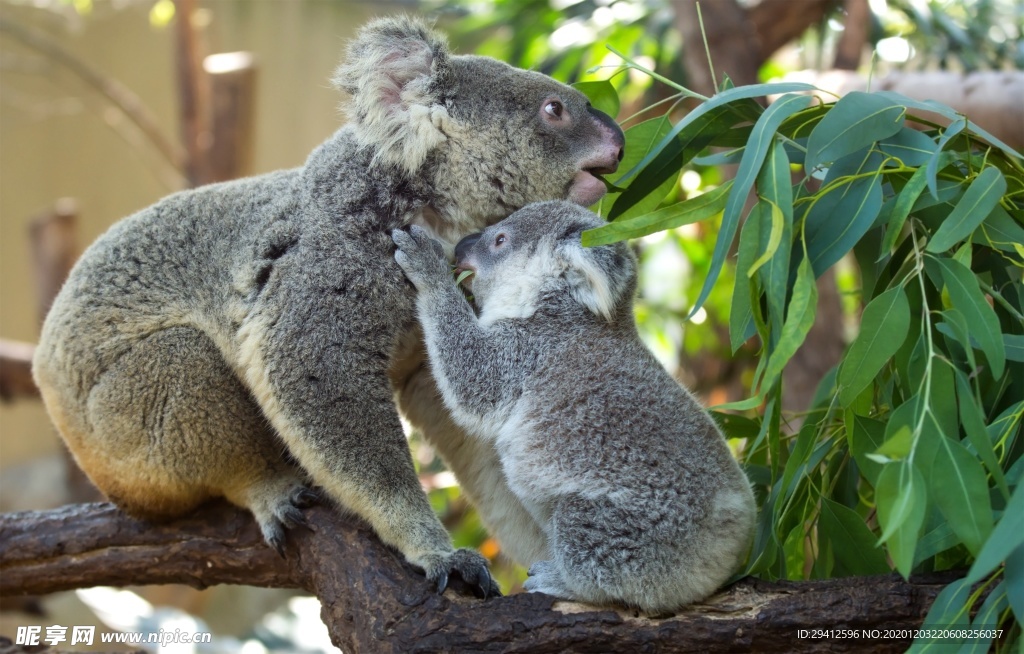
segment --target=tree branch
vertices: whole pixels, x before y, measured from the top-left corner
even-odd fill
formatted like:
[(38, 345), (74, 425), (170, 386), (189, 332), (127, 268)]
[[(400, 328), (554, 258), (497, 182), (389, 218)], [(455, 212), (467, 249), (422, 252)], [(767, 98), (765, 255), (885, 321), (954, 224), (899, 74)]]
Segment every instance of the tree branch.
[[(375, 538), (367, 526), (328, 507), (313, 507), (306, 514), (316, 531), (292, 530), (285, 560), (265, 545), (249, 513), (221, 504), (208, 506), (186, 518), (160, 525), (132, 519), (109, 504), (73, 505), (51, 511), (0, 515), (0, 596), (44, 593), (96, 585), (183, 583), (198, 587), (227, 583), (304, 589), (318, 596), (333, 642), (345, 652), (549, 652), (644, 651), (713, 653), (749, 649), (764, 651), (858, 651), (866, 641), (799, 639), (797, 631), (803, 628), (907, 628), (918, 626), (937, 593), (956, 576), (947, 574), (905, 582), (896, 575), (811, 582), (769, 582), (747, 579), (669, 619), (651, 619), (626, 611), (590, 607), (532, 593), (482, 601), (465, 595), (466, 587), (456, 578), (447, 594), (438, 597), (419, 573)], [(872, 642), (873, 651), (903, 651), (909, 641)]]
[(8, 35), (35, 51), (66, 68), (120, 109), (141, 131), (171, 165), (178, 170), (182, 169), (186, 154), (178, 145), (167, 138), (161, 131), (157, 121), (151, 112), (134, 93), (114, 79), (107, 77), (87, 64), (55, 41), (37, 30), (27, 28), (9, 20), (0, 19), (0, 33)]

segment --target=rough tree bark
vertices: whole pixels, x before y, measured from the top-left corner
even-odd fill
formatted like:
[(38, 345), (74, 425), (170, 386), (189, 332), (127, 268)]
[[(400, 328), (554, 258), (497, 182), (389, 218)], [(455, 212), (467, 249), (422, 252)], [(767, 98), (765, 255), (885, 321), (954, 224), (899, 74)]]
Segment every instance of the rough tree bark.
[(811, 582), (772, 582), (744, 579), (710, 599), (669, 618), (653, 619), (627, 611), (587, 606), (536, 594), (522, 594), (483, 601), (467, 595), (465, 586), (456, 578), (445, 596), (434, 593), (421, 575), (377, 539), (366, 525), (326, 507), (315, 507), (306, 513), (315, 530), (291, 532), (284, 560), (265, 545), (250, 514), (226, 505), (211, 505), (180, 521), (157, 525), (131, 519), (109, 504), (84, 504), (48, 511), (0, 515), (0, 596), (39, 594), (98, 585), (185, 583), (199, 588), (222, 583), (304, 589), (321, 599), (323, 617), (334, 643), (347, 654), (403, 652), (657, 652), (806, 651), (904, 651), (909, 641), (814, 640), (799, 637), (797, 630), (819, 628), (909, 628), (919, 625), (938, 592), (957, 575), (941, 574), (905, 582), (896, 575)]

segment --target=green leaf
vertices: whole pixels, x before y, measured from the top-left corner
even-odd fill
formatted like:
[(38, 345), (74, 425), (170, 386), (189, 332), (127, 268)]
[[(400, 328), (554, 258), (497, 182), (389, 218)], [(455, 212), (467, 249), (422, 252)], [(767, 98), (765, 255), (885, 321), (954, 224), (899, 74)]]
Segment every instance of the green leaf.
[(984, 169), (972, 182), (954, 209), (928, 242), (926, 250), (933, 253), (944, 252), (961, 240), (969, 236), (974, 230), (992, 211), (1006, 191), (1007, 185), (1002, 173), (996, 167), (990, 166)]
[(990, 573), (1016, 549), (1024, 544), (1024, 484), (1019, 484), (1014, 491), (1003, 512), (1002, 516), (976, 558), (965, 579), (971, 584), (979, 581)]
[(1005, 364), (1005, 349), (1001, 335), (999, 321), (993, 309), (985, 300), (974, 273), (955, 260), (936, 257), (935, 261), (941, 266), (942, 276), (952, 303), (964, 316), (972, 329), (972, 334), (978, 341), (987, 358), (994, 377), (998, 378), (1002, 376)]
[(615, 119), (619, 112), (620, 106), (618, 94), (612, 83), (608, 80), (594, 81), (578, 82), (572, 85), (576, 89), (586, 95), (594, 108), (602, 112)]
[(813, 323), (817, 304), (817, 289), (814, 276), (809, 262), (805, 257), (799, 265), (792, 296), (787, 309), (786, 318), (778, 343), (769, 358), (760, 385), (761, 390), (770, 389), (781, 374), (782, 370), (803, 342)]
[(944, 148), (948, 145), (950, 141), (960, 134), (966, 127), (966, 119), (960, 117), (953, 121), (944, 131), (938, 142), (936, 151), (931, 158), (926, 168), (927, 172), (928, 187), (932, 196), (938, 199), (938, 173), (949, 163), (949, 159), (942, 156)]
[[(763, 266), (775, 255), (781, 242), (785, 224), (785, 219), (781, 208), (775, 203), (768, 200), (763, 200), (769, 209), (767, 212), (770, 216), (770, 232), (768, 237), (768, 241), (760, 257), (751, 264), (745, 273), (748, 278), (752, 278), (762, 266)], [(762, 218), (765, 212), (762, 208)], [(742, 271), (742, 267), (738, 269)]]
[[(733, 354), (749, 338), (750, 330), (754, 320), (752, 305), (752, 291), (757, 282), (742, 274), (736, 274), (731, 302), (729, 325), (730, 342)], [(750, 266), (756, 254), (760, 225), (764, 218), (764, 212), (760, 202), (751, 211), (741, 231), (737, 256), (737, 271), (741, 271)]]
[(956, 440), (945, 435), (928, 434), (934, 441), (934, 457), (930, 463), (925, 463), (930, 494), (934, 502), (953, 530), (972, 554), (977, 555), (992, 530), (993, 519), (986, 476), (981, 466), (981, 462)]
[(928, 136), (918, 130), (904, 126), (896, 134), (880, 141), (877, 146), (886, 155), (897, 158), (904, 166), (911, 167), (925, 166), (937, 148), (936, 143)]
[(876, 297), (868, 304), (863, 313), (859, 333), (844, 358), (839, 374), (839, 399), (842, 406), (849, 406), (861, 391), (873, 381), (886, 362), (894, 355), (906, 338), (910, 322), (910, 307), (902, 288), (897, 286)]
[(1024, 362), (1024, 335), (1003, 334), (1002, 338), (1004, 345), (1007, 360), (1020, 362)]
[(725, 205), (732, 182), (727, 182), (721, 186), (695, 197), (646, 214), (627, 219), (621, 219), (597, 228), (584, 231), (582, 235), (582, 244), (586, 247), (592, 247), (644, 236), (660, 231), (677, 227), (710, 218), (721, 212)]
[[(871, 227), (882, 206), (882, 187), (878, 174), (854, 179), (848, 183), (838, 182), (823, 189), (809, 210), (805, 222), (805, 232), (808, 255), (811, 259), (816, 278), (821, 275), (852, 248)], [(871, 170), (879, 159), (877, 152), (865, 157), (859, 170)]]
[(1000, 622), (1000, 616), (1009, 606), (1006, 589), (1007, 583), (1004, 579), (989, 593), (971, 624), (973, 628), (983, 630), (991, 635), (987, 637), (980, 637), (969, 641), (959, 650), (958, 654), (986, 654), (990, 651), (993, 637)]
[[(791, 245), (793, 238), (793, 195), (789, 162), (785, 149), (777, 141), (773, 143), (756, 182), (758, 195), (763, 200), (771, 202), (782, 210), (783, 224), (780, 240), (782, 245), (760, 271), (761, 275), (762, 285), (766, 293), (768, 312), (768, 321), (771, 326), (773, 346), (777, 343), (784, 321), (785, 303), (789, 285)], [(772, 234), (765, 235), (764, 225), (762, 223), (761, 242), (765, 249)]]
[(1010, 495), (1008, 486), (994, 450), (993, 444), (989, 437), (985, 427), (982, 408), (978, 406), (972, 393), (967, 377), (960, 369), (955, 370), (958, 403), (960, 418), (969, 441), (977, 454), (988, 470), (1004, 498), (1008, 499)]
[(930, 632), (946, 629), (966, 628), (970, 622), (970, 615), (968, 603), (971, 592), (970, 584), (963, 579), (959, 579), (946, 586), (938, 595), (930, 608), (922, 626), (922, 637), (915, 639), (912, 647), (908, 650), (908, 654), (926, 651), (931, 647), (935, 651), (950, 651), (951, 646), (960, 645), (964, 639), (955, 636), (949, 637), (928, 637)]
[(883, 465), (871, 459), (867, 455), (876, 451), (884, 443), (885, 424), (873, 419), (853, 414), (848, 411), (850, 418), (847, 422), (847, 431), (850, 443), (850, 450), (863, 477), (873, 486), (877, 485), (879, 475)]
[(690, 318), (700, 309), (717, 280), (738, 227), (742, 210), (748, 193), (760, 171), (775, 136), (776, 130), (783, 120), (797, 111), (808, 106), (813, 99), (809, 96), (786, 95), (772, 103), (764, 112), (755, 124), (736, 174), (733, 191), (727, 201), (723, 214), (722, 224), (716, 241), (711, 263), (698, 297), (691, 310)]
[(889, 570), (884, 551), (878, 547), (875, 536), (867, 526), (863, 518), (851, 509), (826, 498), (822, 498), (819, 526), (826, 536), (831, 541), (835, 557), (835, 576), (867, 575), (884, 573)]
[(879, 140), (895, 135), (902, 127), (905, 107), (875, 94), (854, 91), (840, 98), (813, 130), (808, 141), (805, 167), (809, 173), (820, 164), (833, 161), (860, 150)]
[(700, 105), (688, 114), (649, 152), (643, 158), (640, 162), (620, 178), (620, 182), (624, 182), (644, 168), (684, 129), (719, 107), (723, 107), (740, 100), (785, 93), (815, 92), (817, 88), (810, 84), (793, 82), (777, 83), (751, 85), (733, 88), (719, 93)]
[(891, 557), (898, 571), (906, 578), (911, 573), (918, 536), (924, 520), (927, 498), (924, 479), (919, 471), (907, 460), (885, 464), (879, 476), (875, 497), (879, 520), (883, 530), (879, 542), (886, 543)]
[(886, 227), (886, 232), (881, 248), (881, 256), (891, 253), (893, 249), (912, 208), (923, 191), (927, 182), (927, 169), (922, 167), (917, 169), (900, 192), (896, 199)]
[(1014, 549), (1006, 558), (1004, 577), (1007, 587), (1007, 592), (1009, 603), (1019, 622), (1024, 622), (1024, 544)]
[(973, 241), (978, 242), (980, 238), (984, 238), (990, 246), (1001, 251), (1018, 252), (1019, 245), (1024, 244), (1024, 228), (1013, 219), (1005, 209), (997, 205), (981, 225), (981, 229), (974, 232)]

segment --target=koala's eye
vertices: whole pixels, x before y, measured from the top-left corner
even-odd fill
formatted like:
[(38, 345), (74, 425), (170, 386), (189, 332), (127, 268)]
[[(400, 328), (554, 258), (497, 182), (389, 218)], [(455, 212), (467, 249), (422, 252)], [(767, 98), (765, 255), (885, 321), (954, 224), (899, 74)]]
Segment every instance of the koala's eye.
[(549, 101), (544, 107), (545, 114), (546, 113), (554, 118), (561, 118), (564, 111), (564, 107), (561, 102), (555, 101)]
[(507, 240), (506, 234), (499, 234), (495, 239), (494, 243), (496, 247), (502, 246)]

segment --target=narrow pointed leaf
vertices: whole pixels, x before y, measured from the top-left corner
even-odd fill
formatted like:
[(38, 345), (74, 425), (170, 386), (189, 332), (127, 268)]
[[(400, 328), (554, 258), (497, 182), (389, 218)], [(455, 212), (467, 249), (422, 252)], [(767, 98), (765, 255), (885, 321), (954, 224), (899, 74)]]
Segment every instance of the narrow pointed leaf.
[(938, 198), (938, 172), (948, 165), (948, 160), (942, 157), (943, 149), (957, 136), (966, 128), (966, 120), (962, 117), (953, 121), (944, 131), (938, 142), (936, 151), (932, 156), (926, 168), (927, 172), (927, 182), (930, 193), (934, 198)]
[(762, 84), (738, 87), (722, 91), (700, 105), (688, 114), (635, 166), (624, 174), (619, 182), (625, 182), (646, 166), (684, 129), (689, 125), (701, 120), (705, 115), (717, 108), (740, 100), (786, 93), (812, 92), (819, 89), (807, 83), (787, 82), (778, 83)]
[(809, 172), (822, 163), (834, 161), (868, 146), (877, 141), (894, 135), (902, 128), (905, 107), (886, 98), (874, 94), (856, 91), (843, 96), (817, 125), (810, 135), (805, 166)]
[(780, 375), (785, 366), (805, 339), (813, 323), (817, 304), (817, 289), (814, 276), (809, 262), (805, 257), (799, 265), (792, 296), (787, 309), (786, 318), (778, 343), (770, 355), (760, 386), (762, 390), (770, 389)]
[(926, 250), (933, 253), (946, 251), (971, 234), (978, 225), (990, 214), (1006, 191), (1007, 186), (1006, 181), (1001, 172), (992, 165), (984, 169), (971, 183), (957, 205), (928, 242)]
[(909, 575), (912, 569), (919, 533), (924, 520), (927, 501), (924, 479), (919, 471), (907, 460), (886, 464), (880, 473), (875, 495), (879, 521), (883, 529), (879, 543), (885, 543), (897, 569), (906, 579)]
[(813, 99), (808, 96), (787, 95), (781, 98), (768, 107), (755, 124), (736, 174), (733, 190), (725, 206), (721, 227), (715, 246), (708, 272), (698, 297), (691, 310), (690, 318), (700, 309), (716, 282), (739, 225), (741, 212), (747, 196), (761, 169), (775, 136), (776, 130), (783, 120), (797, 111), (808, 106)]
[(979, 460), (969, 452), (956, 440), (945, 435), (931, 434), (935, 445), (934, 456), (927, 477), (931, 497), (950, 526), (971, 553), (976, 556), (991, 533), (993, 519), (986, 477)]
[(825, 191), (826, 195), (811, 208), (806, 219), (807, 249), (816, 277), (821, 275), (848, 252), (872, 226), (882, 206), (882, 189), (879, 175), (854, 180), (848, 184), (838, 186)]
[(886, 362), (894, 355), (906, 338), (910, 322), (910, 307), (902, 287), (897, 286), (872, 299), (863, 312), (859, 333), (844, 358), (838, 377), (840, 390), (839, 396), (842, 407), (849, 406), (861, 391), (873, 381)]
[(641, 216), (609, 223), (600, 227), (584, 231), (582, 235), (582, 242), (585, 247), (592, 247), (640, 237), (657, 232), (708, 219), (721, 212), (725, 205), (732, 182), (727, 183), (706, 193)]
[[(760, 271), (762, 284), (766, 294), (768, 313), (768, 322), (771, 327), (773, 346), (776, 344), (784, 322), (785, 304), (789, 285), (791, 244), (793, 240), (793, 194), (789, 159), (784, 148), (778, 142), (774, 142), (756, 181), (758, 195), (764, 200), (771, 202), (782, 211), (783, 224), (779, 248)], [(761, 242), (766, 247), (771, 235), (766, 236), (762, 225)]]
[(885, 573), (889, 569), (884, 552), (877, 544), (877, 540), (861, 516), (851, 509), (826, 498), (822, 498), (819, 526), (831, 542), (836, 560), (836, 576), (868, 575)]
[(972, 334), (978, 341), (995, 378), (1001, 377), (1005, 366), (1005, 347), (1002, 339), (999, 321), (993, 309), (986, 301), (973, 272), (955, 260), (937, 257), (936, 262), (941, 268), (941, 273), (952, 303), (964, 316), (972, 329)]
[(1024, 484), (1018, 484), (1006, 506), (1001, 518), (979, 553), (966, 578), (970, 584), (979, 581), (990, 573), (1000, 564), (1016, 549), (1024, 544)]

